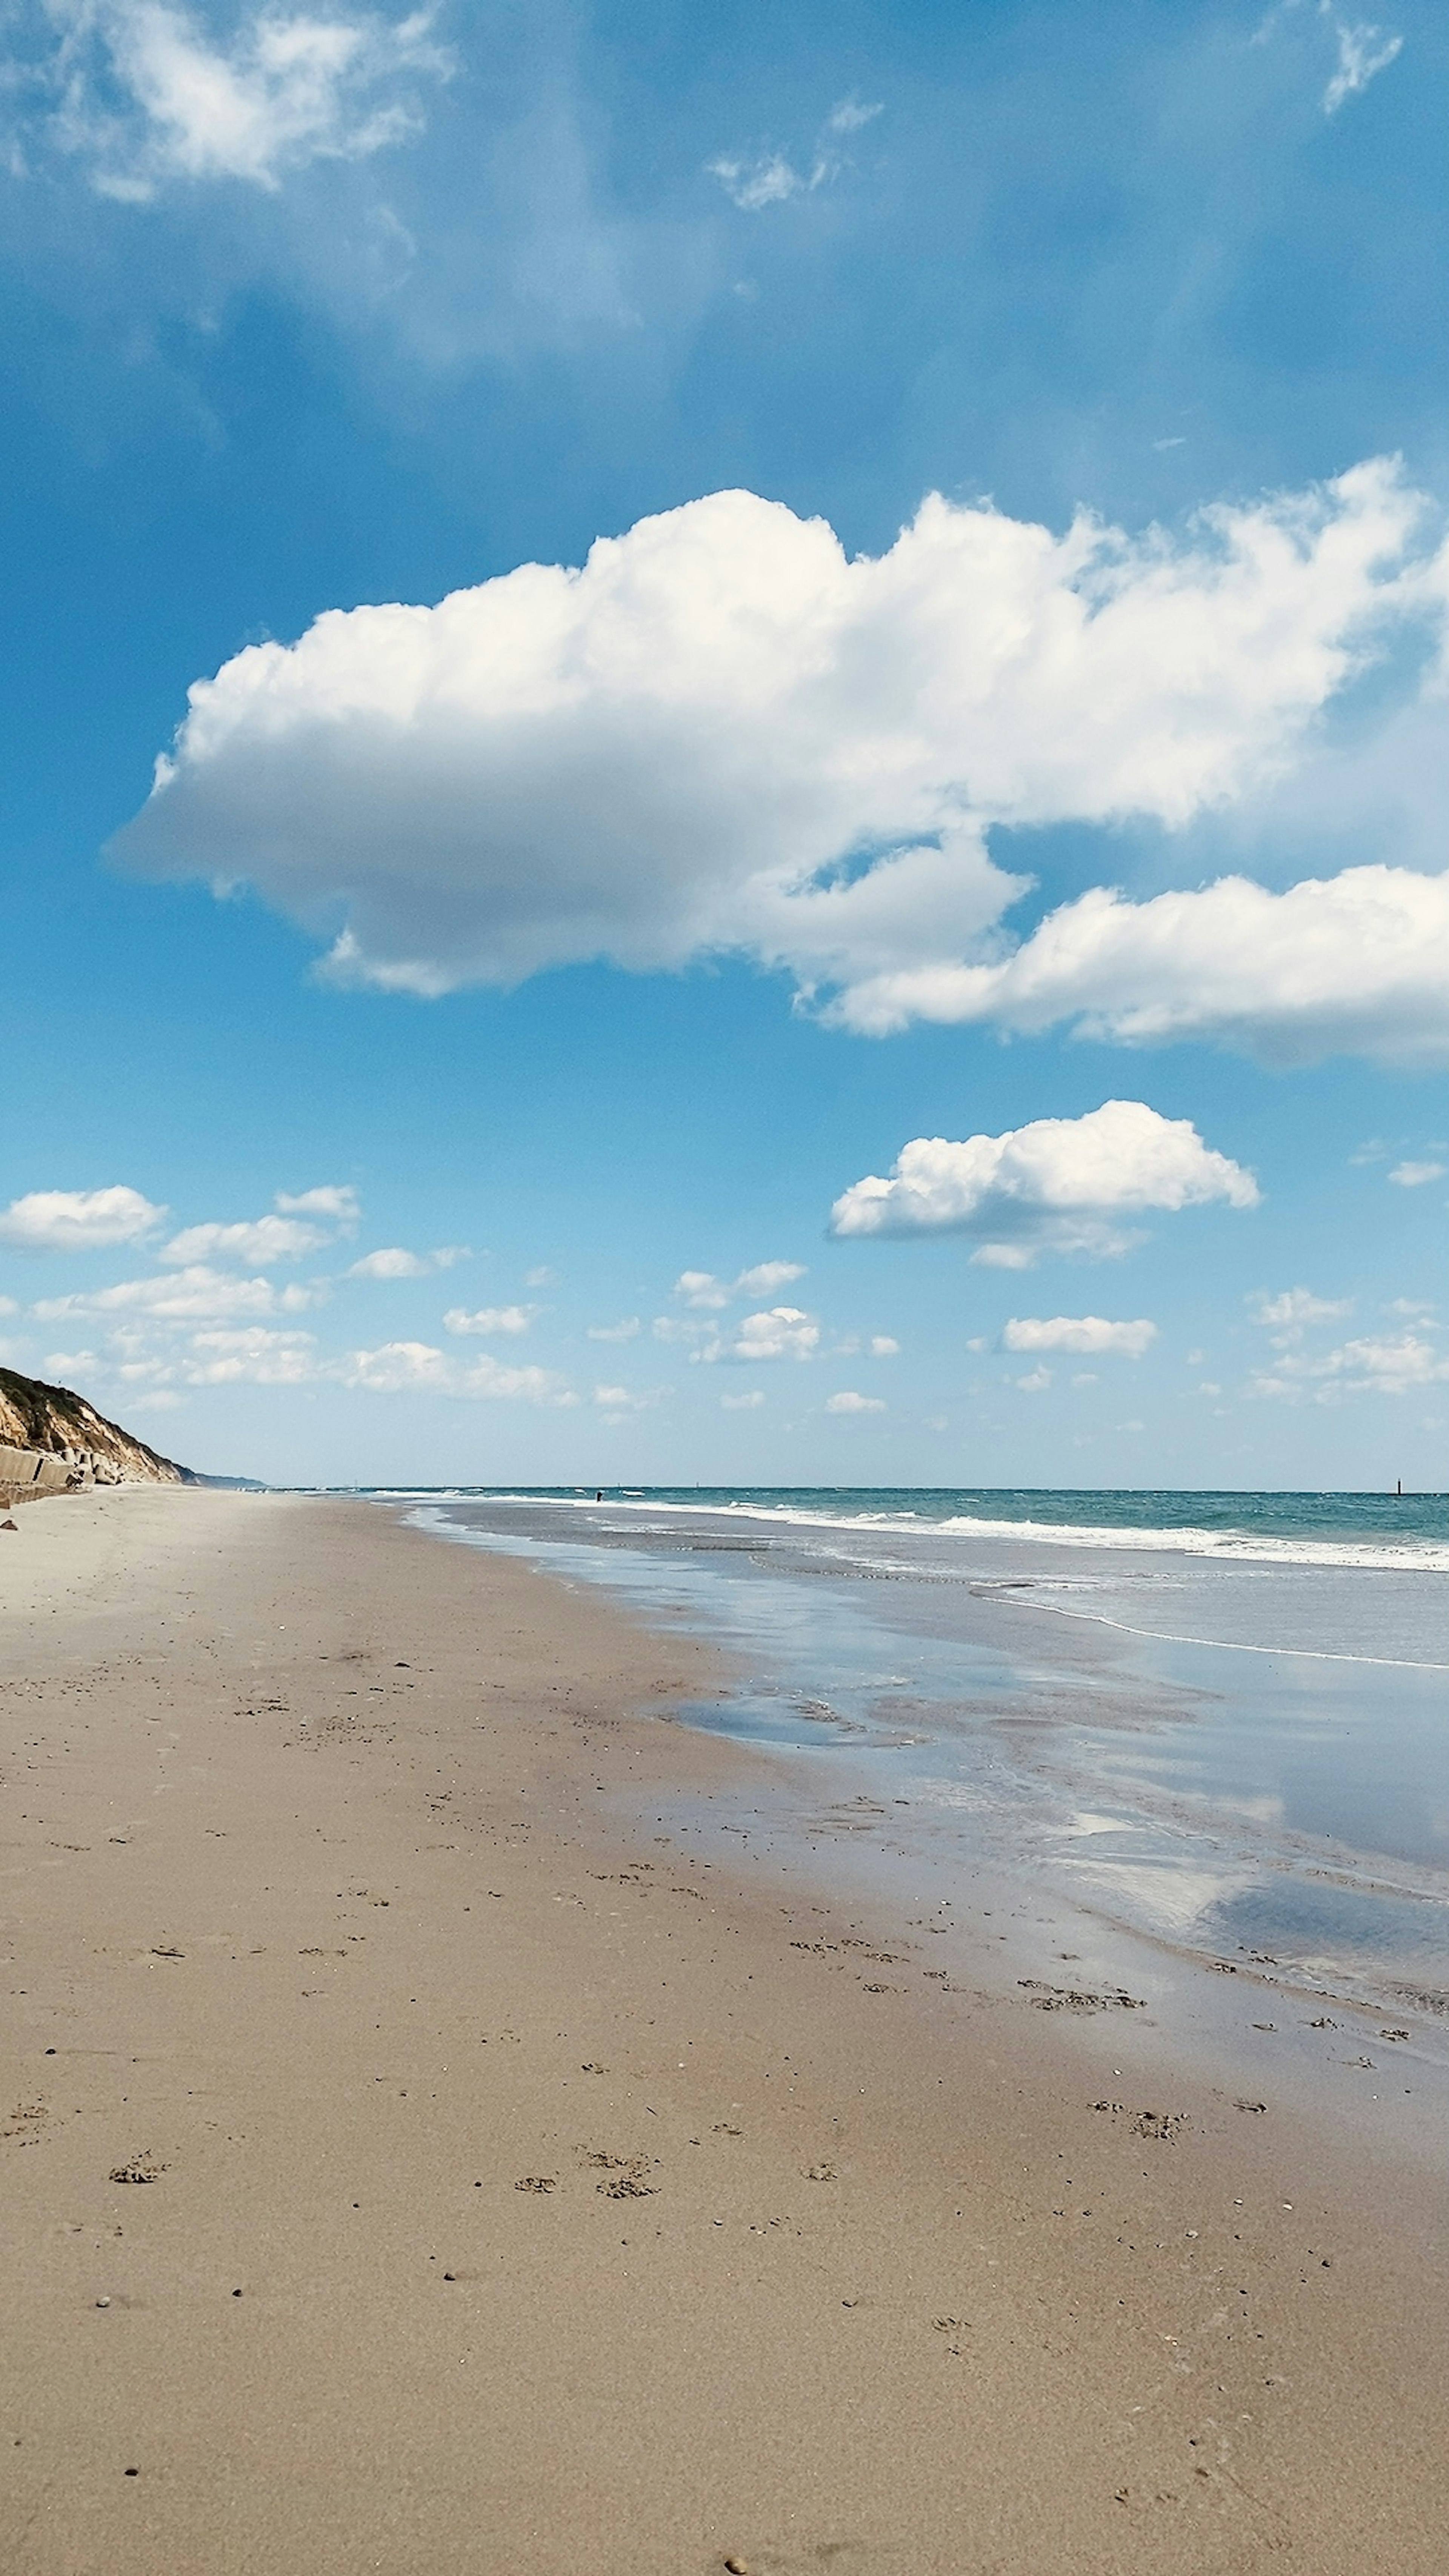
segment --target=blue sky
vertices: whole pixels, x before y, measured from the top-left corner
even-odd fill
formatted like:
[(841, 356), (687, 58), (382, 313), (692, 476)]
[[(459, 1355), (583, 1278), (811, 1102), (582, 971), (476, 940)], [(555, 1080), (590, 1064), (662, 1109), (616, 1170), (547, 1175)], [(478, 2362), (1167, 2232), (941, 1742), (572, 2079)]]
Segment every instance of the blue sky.
[(1422, 0), (1373, 22), (1338, 7), (599, 8), (203, 10), (112, 0), (10, 13), (0, 203), (9, 755), (3, 836), (9, 1029), (0, 1202), (0, 1357), (66, 1382), (198, 1466), (293, 1479), (1438, 1486), (1449, 1397), (1442, 1275), (1449, 1160), (1449, 881), (1445, 881), (1443, 132), (1449, 28)]

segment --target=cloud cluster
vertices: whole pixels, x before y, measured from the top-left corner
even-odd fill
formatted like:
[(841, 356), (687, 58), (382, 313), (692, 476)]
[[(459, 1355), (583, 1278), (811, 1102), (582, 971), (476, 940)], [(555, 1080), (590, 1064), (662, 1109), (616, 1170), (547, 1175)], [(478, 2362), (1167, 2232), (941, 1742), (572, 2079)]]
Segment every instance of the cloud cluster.
[(1424, 505), (1381, 460), (1318, 489), (1205, 512), (1182, 536), (1131, 536), (1082, 516), (1064, 533), (932, 496), (882, 558), (848, 557), (830, 528), (744, 491), (716, 493), (595, 543), (582, 570), (532, 564), (428, 606), (384, 605), (324, 613), (295, 645), (253, 645), (191, 689), (189, 712), (119, 853), (143, 873), (242, 882), (311, 930), (332, 931), (331, 974), (426, 996), (596, 957), (644, 972), (731, 950), (788, 972), (851, 1027), (886, 1030), (919, 1015), (1038, 1027), (1065, 1018), (1138, 1039), (1198, 1034), (1279, 1046), (1438, 1044), (1448, 1014), (1428, 996), (1424, 944), (1443, 937), (1441, 881), (1372, 867), (1276, 897), (1243, 880), (1138, 906), (1103, 891), (1057, 914), (1013, 953), (1000, 920), (1026, 889), (987, 854), (990, 827), (1150, 817), (1171, 828), (1263, 789), (1290, 768), (1320, 713), (1349, 679), (1444, 615), (1444, 578), (1414, 551)]
[(1055, 1351), (1092, 1355), (1114, 1353), (1140, 1359), (1156, 1339), (1158, 1328), (1150, 1319), (1111, 1321), (1094, 1316), (1011, 1319), (1004, 1326), (1001, 1339), (1006, 1351), (1028, 1353)]
[(397, 1340), (374, 1349), (353, 1351), (331, 1369), (344, 1385), (379, 1393), (425, 1392), (476, 1400), (520, 1400), (552, 1406), (573, 1406), (579, 1399), (557, 1372), (538, 1366), (506, 1366), (485, 1353), (464, 1364), (443, 1350), (418, 1341)]
[(1203, 1143), (1191, 1121), (1166, 1119), (1142, 1102), (1114, 1100), (1077, 1119), (1042, 1119), (995, 1136), (980, 1133), (958, 1143), (940, 1138), (915, 1138), (903, 1148), (889, 1177), (866, 1176), (841, 1195), (831, 1211), (831, 1232), (839, 1237), (957, 1231), (979, 1238), (972, 1260), (996, 1267), (1027, 1268), (1045, 1251), (1101, 1258), (1122, 1253), (1134, 1239), (1121, 1220), (1151, 1210), (1173, 1212), (1219, 1200), (1241, 1210), (1257, 1205), (1259, 1194), (1253, 1175)]
[(168, 1212), (129, 1186), (117, 1185), (86, 1191), (47, 1190), (32, 1192), (12, 1201), (0, 1217), (0, 1242), (33, 1253), (72, 1253), (138, 1242), (158, 1228)]
[(841, 142), (862, 130), (884, 111), (881, 103), (864, 103), (853, 96), (840, 100), (830, 112), (803, 169), (796, 166), (785, 151), (772, 147), (718, 156), (706, 165), (707, 174), (717, 179), (732, 203), (741, 211), (752, 214), (817, 190), (841, 174)]
[(452, 60), (432, 39), (433, 10), (423, 9), (395, 22), (367, 12), (317, 14), (265, 5), (248, 10), (225, 43), (173, 0), (50, 0), (50, 42), (26, 63), (13, 62), (10, 88), (31, 100), (30, 136), (82, 161), (98, 194), (126, 202), (145, 203), (169, 186), (234, 180), (273, 193), (288, 173), (320, 160), (357, 160), (417, 136), (423, 127), (416, 82), (446, 79)]
[(1365, 1393), (1402, 1396), (1449, 1380), (1449, 1358), (1430, 1337), (1437, 1331), (1432, 1308), (1418, 1301), (1396, 1299), (1389, 1311), (1412, 1320), (1399, 1329), (1359, 1335), (1327, 1350), (1312, 1347), (1313, 1328), (1342, 1321), (1353, 1311), (1354, 1299), (1326, 1299), (1301, 1286), (1272, 1295), (1262, 1291), (1248, 1301), (1253, 1318), (1268, 1334), (1275, 1355), (1270, 1365), (1253, 1376), (1248, 1389), (1253, 1396), (1332, 1404), (1344, 1396)]

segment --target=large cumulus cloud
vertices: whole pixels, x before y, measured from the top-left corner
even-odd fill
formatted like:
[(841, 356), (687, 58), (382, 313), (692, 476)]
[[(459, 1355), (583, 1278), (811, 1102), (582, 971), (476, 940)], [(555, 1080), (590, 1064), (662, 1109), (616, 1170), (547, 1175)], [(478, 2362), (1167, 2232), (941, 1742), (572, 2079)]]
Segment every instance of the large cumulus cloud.
[[(1022, 887), (987, 855), (989, 827), (1148, 816), (1174, 828), (1281, 776), (1324, 705), (1405, 626), (1442, 605), (1442, 582), (1412, 553), (1422, 509), (1391, 463), (1369, 462), (1314, 492), (1206, 512), (1184, 537), (1130, 537), (1082, 517), (1064, 534), (931, 496), (884, 557), (849, 559), (829, 526), (742, 491), (715, 494), (596, 543), (581, 570), (530, 565), (429, 606), (385, 605), (325, 613), (296, 644), (251, 646), (191, 690), (189, 713), (121, 850), (145, 872), (245, 882), (329, 941), (333, 973), (427, 995), (596, 957), (648, 971), (731, 950), (833, 991), (850, 1025), (884, 1029), (920, 1014), (1037, 1023), (1046, 1005), (1008, 985), (949, 987), (942, 977), (999, 973), (1012, 946), (998, 925)], [(1126, 1034), (1173, 1034), (1171, 1010), (1160, 1022), (1086, 975), (1055, 993), (1046, 1017), (1090, 1013)]]

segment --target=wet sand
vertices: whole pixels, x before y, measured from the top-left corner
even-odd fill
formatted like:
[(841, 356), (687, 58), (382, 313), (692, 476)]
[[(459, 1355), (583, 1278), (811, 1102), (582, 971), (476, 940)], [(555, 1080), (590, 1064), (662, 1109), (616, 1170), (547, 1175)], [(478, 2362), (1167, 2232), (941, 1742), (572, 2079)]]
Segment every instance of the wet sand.
[(0, 1697), (6, 1983), (0, 2109), (7, 2331), (0, 2357), (0, 2562), (20, 2576), (293, 2575), (686, 2576), (736, 2565), (766, 2576), (1037, 2576), (1037, 2571), (1440, 2570), (1446, 2524), (1446, 2195), (1436, 2178), (1265, 2099), (1251, 2110), (1159, 2032), (1150, 2094), (1112, 2051), (1126, 2008), (1041, 2012), (898, 1911), (827, 1894), (799, 1871), (711, 1867), (676, 1827), (683, 1804), (742, 1794), (758, 1755), (641, 1711), (709, 1689), (709, 1650), (684, 1636), (657, 1637), (513, 1560), (440, 1544), (366, 1504), (135, 1490), (43, 1504), (0, 1542)]

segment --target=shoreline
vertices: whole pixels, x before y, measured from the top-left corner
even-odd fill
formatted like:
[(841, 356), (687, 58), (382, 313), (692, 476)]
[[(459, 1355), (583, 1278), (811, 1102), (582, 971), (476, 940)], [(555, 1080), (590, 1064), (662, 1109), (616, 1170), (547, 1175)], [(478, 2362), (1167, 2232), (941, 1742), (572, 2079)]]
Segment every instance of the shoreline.
[(10, 2005), (4, 2046), (11, 2332), (1, 2373), (13, 2474), (0, 2515), (7, 2564), (30, 2576), (179, 2567), (281, 2570), (706, 2572), (735, 2557), (763, 2576), (834, 2564), (859, 2572), (1249, 2570), (1288, 2551), (1321, 2576), (1371, 2563), (1437, 2570), (1449, 2492), (1441, 2435), (1447, 2250), (1442, 2190), (1358, 2133), (1345, 2145), (1298, 2117), (1244, 2113), (1162, 2040), (1149, 2091), (1117, 2009), (1075, 2028), (927, 1955), (958, 1940), (786, 1863), (727, 1865), (682, 1823), (761, 1778), (751, 1750), (637, 1710), (707, 1692), (718, 1661), (699, 1639), (656, 1632), (516, 1561), (438, 1542), (373, 1504), (134, 1488), (30, 1515), (0, 1567)]

